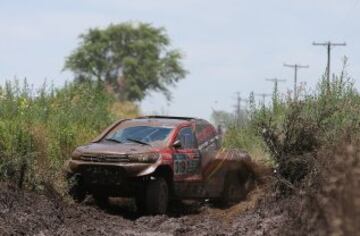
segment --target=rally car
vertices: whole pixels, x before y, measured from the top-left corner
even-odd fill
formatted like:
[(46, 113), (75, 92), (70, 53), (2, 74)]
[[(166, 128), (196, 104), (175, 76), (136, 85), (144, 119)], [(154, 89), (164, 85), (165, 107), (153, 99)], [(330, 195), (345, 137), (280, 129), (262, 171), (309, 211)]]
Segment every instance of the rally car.
[(69, 182), (69, 193), (75, 201), (82, 202), (89, 193), (93, 196), (97, 203), (103, 204), (111, 197), (127, 197), (134, 198), (139, 211), (150, 214), (164, 214), (167, 210), (169, 203), (174, 200), (191, 199), (208, 199), (216, 203), (225, 205), (229, 203), (238, 201), (245, 197), (251, 186), (253, 175), (250, 165), (250, 157), (246, 152), (235, 150), (225, 150), (221, 149), (220, 139), (214, 126), (202, 119), (187, 117), (153, 116), (146, 116), (133, 119), (119, 120), (109, 127), (90, 143), (76, 148), (67, 164), (67, 175)]

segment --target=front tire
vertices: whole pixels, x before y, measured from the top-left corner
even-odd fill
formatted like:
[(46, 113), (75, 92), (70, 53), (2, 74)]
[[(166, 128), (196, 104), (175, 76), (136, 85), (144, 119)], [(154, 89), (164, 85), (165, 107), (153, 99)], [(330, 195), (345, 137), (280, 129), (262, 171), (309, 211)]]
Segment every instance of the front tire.
[(92, 195), (96, 205), (101, 208), (105, 208), (109, 206), (109, 198), (108, 196), (103, 194), (96, 193)]
[(154, 180), (152, 180), (147, 184), (146, 189), (145, 199), (146, 213), (154, 215), (155, 214), (165, 214), (167, 210), (169, 198), (169, 190), (168, 185), (165, 179), (161, 177), (158, 177)]
[(76, 203), (81, 203), (86, 197), (86, 191), (83, 185), (81, 177), (79, 174), (74, 174), (74, 175), (68, 178), (68, 193), (71, 197)]
[(144, 214), (146, 209), (146, 200), (145, 193), (141, 194), (143, 195), (137, 194), (135, 198), (135, 202), (137, 210), (138, 213), (140, 214)]

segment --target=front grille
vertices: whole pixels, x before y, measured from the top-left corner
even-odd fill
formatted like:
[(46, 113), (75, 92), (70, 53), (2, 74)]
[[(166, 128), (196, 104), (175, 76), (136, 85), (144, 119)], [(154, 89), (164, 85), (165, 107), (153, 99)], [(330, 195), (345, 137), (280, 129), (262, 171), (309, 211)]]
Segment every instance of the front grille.
[(103, 185), (116, 184), (121, 184), (125, 177), (125, 173), (123, 169), (111, 167), (101, 166), (94, 166), (90, 165), (88, 166), (83, 166), (80, 170), (84, 180), (87, 184), (99, 184)]
[(129, 159), (127, 155), (118, 155), (100, 154), (95, 155), (93, 154), (83, 154), (80, 159), (84, 161), (93, 162), (106, 162), (110, 163), (125, 162), (129, 162)]

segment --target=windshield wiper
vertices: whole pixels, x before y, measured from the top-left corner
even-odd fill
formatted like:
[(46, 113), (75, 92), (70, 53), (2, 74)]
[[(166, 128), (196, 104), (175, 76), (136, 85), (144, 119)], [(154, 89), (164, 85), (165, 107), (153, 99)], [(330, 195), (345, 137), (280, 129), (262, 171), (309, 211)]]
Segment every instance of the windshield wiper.
[(126, 138), (126, 140), (141, 144), (146, 145), (152, 146), (150, 145), (152, 144), (143, 141), (131, 138)]
[(104, 140), (108, 141), (112, 141), (118, 143), (122, 143), (122, 141), (112, 138), (107, 138)]

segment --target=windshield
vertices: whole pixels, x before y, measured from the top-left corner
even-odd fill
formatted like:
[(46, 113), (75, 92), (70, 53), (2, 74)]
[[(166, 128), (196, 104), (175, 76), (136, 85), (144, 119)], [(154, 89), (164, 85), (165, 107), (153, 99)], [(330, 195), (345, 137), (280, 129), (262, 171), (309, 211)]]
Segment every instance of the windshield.
[(105, 140), (118, 142), (119, 143), (127, 143), (131, 142), (133, 143), (154, 145), (159, 144), (165, 144), (168, 136), (172, 128), (166, 127), (143, 126), (132, 126), (134, 127), (121, 128), (112, 133), (105, 137)]

